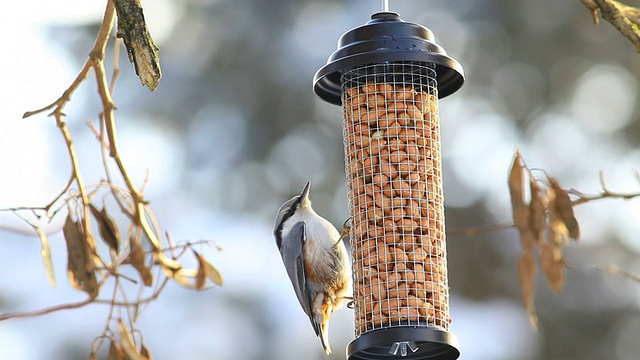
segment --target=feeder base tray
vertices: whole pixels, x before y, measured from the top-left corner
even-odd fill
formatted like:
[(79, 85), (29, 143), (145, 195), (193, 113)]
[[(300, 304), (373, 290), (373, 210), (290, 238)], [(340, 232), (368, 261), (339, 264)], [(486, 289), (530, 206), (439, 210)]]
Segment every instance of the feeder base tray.
[(459, 357), (458, 340), (456, 336), (448, 332), (424, 327), (399, 327), (372, 331), (361, 335), (350, 343), (347, 348), (347, 360), (411, 359), (455, 360)]

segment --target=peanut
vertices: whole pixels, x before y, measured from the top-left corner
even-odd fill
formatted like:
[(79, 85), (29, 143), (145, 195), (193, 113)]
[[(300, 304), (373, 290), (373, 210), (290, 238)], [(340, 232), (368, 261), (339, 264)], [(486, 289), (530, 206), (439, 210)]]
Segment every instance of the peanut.
[(395, 269), (397, 272), (398, 268), (397, 266), (401, 263), (405, 263), (407, 260), (408, 262), (408, 257), (404, 250), (398, 247), (391, 247), (390, 250), (393, 256), (396, 263), (396, 267)]
[(418, 320), (419, 316), (418, 310), (415, 308), (410, 308), (402, 307), (404, 308), (400, 308), (399, 313), (400, 320), (407, 320), (414, 321)]
[(392, 199), (392, 207), (395, 208), (405, 206), (405, 205), (407, 201), (405, 198), (400, 197), (396, 197)]
[(429, 302), (425, 301), (424, 300), (418, 308), (418, 312), (423, 316), (430, 316), (430, 312), (431, 314), (433, 311), (433, 307)]
[(375, 83), (373, 82), (368, 82), (367, 84), (361, 87), (361, 91), (364, 93), (373, 93), (376, 91), (377, 87)]
[(402, 129), (402, 127), (397, 121), (393, 121), (387, 128), (386, 134), (390, 137), (396, 136), (399, 135)]
[(377, 173), (374, 175), (373, 176), (372, 180), (373, 184), (374, 184), (381, 187), (387, 184), (388, 184), (390, 179), (388, 175), (381, 173)]
[(407, 159), (408, 157), (406, 152), (401, 150), (397, 150), (390, 153), (389, 159), (391, 163), (399, 163)]
[(379, 94), (374, 94), (376, 95), (371, 95), (367, 97), (367, 106), (370, 108), (377, 108), (378, 106), (382, 106), (385, 102), (385, 98), (383, 95)]

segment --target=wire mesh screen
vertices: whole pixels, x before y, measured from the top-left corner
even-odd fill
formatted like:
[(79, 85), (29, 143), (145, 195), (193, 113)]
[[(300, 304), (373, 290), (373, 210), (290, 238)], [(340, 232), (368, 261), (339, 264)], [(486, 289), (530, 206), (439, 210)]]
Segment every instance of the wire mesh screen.
[(351, 232), (353, 260), (356, 336), (368, 331), (397, 326), (428, 326), (448, 331), (450, 322), (449, 312), (440, 145), (440, 134), (435, 65), (426, 63), (396, 62), (361, 66), (342, 74), (342, 99), (344, 115), (344, 131), (345, 159), (352, 225)]

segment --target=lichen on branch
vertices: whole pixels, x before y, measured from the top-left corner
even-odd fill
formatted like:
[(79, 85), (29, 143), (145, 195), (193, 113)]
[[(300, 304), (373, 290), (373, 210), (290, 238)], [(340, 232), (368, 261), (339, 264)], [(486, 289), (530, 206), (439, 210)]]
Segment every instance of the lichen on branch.
[(117, 15), (117, 36), (123, 40), (128, 52), (129, 59), (134, 65), (136, 73), (139, 77), (142, 85), (148, 87), (152, 92), (156, 89), (162, 76), (158, 52), (158, 48), (155, 43), (147, 27), (143, 11), (140, 0), (114, 0), (115, 7)]

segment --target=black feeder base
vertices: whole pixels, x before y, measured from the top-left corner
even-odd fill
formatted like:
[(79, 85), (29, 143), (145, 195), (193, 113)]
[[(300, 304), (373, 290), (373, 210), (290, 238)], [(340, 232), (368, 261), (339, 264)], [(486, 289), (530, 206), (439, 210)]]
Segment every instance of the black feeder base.
[(459, 358), (458, 341), (456, 336), (448, 332), (426, 327), (398, 327), (372, 331), (361, 335), (350, 343), (347, 348), (347, 360), (411, 359), (455, 360)]

